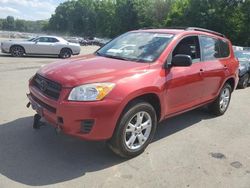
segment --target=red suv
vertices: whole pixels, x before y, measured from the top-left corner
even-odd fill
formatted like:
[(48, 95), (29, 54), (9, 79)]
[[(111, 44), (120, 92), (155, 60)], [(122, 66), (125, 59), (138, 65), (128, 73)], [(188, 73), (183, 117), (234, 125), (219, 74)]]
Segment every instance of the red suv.
[(143, 152), (153, 138), (158, 123), (164, 119), (193, 109), (207, 104), (215, 115), (223, 115), (228, 108), (232, 92), (238, 84), (238, 62), (234, 56), (231, 43), (224, 35), (216, 32), (199, 28), (186, 28), (184, 29), (160, 29), (140, 30), (128, 32), (116, 38), (93, 54), (61, 61), (42, 67), (30, 80), (28, 97), (32, 106), (37, 112), (34, 119), (34, 128), (40, 128), (39, 120), (42, 116), (53, 126), (67, 134), (88, 140), (106, 140), (111, 149), (117, 154), (123, 157), (133, 157)]

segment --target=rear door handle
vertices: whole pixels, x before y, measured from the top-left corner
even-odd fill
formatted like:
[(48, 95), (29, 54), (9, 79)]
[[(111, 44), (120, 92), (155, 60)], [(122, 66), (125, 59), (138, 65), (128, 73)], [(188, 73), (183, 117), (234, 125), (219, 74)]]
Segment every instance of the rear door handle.
[(228, 70), (226, 69), (228, 69), (227, 65), (224, 65), (224, 69)]

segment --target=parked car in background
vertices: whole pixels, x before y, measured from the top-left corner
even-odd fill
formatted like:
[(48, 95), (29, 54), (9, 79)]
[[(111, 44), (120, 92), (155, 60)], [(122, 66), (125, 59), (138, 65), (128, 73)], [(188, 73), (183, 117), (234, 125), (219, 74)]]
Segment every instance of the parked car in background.
[(50, 36), (41, 36), (27, 40), (13, 40), (5, 41), (1, 43), (1, 49), (3, 53), (9, 53), (14, 57), (20, 57), (24, 55), (56, 55), (60, 57), (61, 58), (68, 58), (72, 56), (70, 55), (77, 55), (79, 54), (81, 49), (79, 44), (69, 42), (60, 37)]
[(78, 44), (84, 39), (80, 37), (65, 37), (66, 38), (63, 38), (69, 42), (74, 43), (78, 43)]
[(106, 140), (110, 148), (118, 155), (129, 158), (138, 155), (143, 152), (153, 138), (158, 122), (168, 118), (202, 106), (207, 105), (212, 113), (216, 115), (223, 115), (228, 108), (232, 93), (238, 82), (238, 72), (239, 64), (234, 55), (231, 43), (223, 34), (200, 28), (187, 28), (185, 29), (160, 29), (140, 30), (128, 32), (118, 37), (110, 42), (93, 54), (77, 59), (45, 65), (30, 79), (29, 86), (30, 93), (27, 95), (31, 105), (36, 111), (33, 127), (37, 130), (40, 126), (38, 122), (41, 117), (45, 119), (59, 131), (85, 140)]
[(242, 89), (246, 88), (250, 82), (250, 52), (248, 51), (244, 51), (240, 50), (242, 51), (235, 51), (235, 55), (238, 59), (240, 64), (239, 69), (239, 80), (238, 87)]
[(107, 44), (107, 43), (111, 41), (111, 39), (105, 38), (104, 39), (100, 39), (98, 43), (98, 46), (102, 47), (103, 46)]
[(88, 39), (84, 39), (79, 42), (81, 46), (82, 45), (83, 46), (92, 45), (101, 46), (99, 47), (103, 46), (111, 40), (109, 39), (103, 38), (105, 39), (97, 38), (86, 38)]

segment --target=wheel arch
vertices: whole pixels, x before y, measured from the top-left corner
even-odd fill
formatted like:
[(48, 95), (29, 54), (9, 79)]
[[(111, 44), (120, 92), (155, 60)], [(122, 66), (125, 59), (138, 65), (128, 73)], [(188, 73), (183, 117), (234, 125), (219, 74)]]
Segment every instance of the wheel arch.
[(69, 47), (62, 47), (59, 53), (63, 52), (61, 51), (65, 49), (72, 51), (71, 52), (72, 55), (73, 53), (73, 52), (71, 48)]
[(26, 51), (24, 47), (25, 46), (23, 46), (19, 44), (12, 44), (9, 49), (10, 53), (11, 52), (11, 48), (15, 47), (16, 46), (21, 47), (24, 51), (25, 54), (26, 52)]
[[(223, 85), (225, 85), (227, 83), (231, 86), (232, 90), (233, 91), (236, 87), (236, 82), (235, 78), (231, 77), (227, 79), (226, 80)], [(222, 87), (223, 87), (223, 86), (222, 85)]]
[(152, 92), (148, 92), (146, 93), (142, 93), (128, 99), (124, 106), (122, 112), (121, 110), (120, 116), (118, 120), (119, 121), (122, 115), (126, 110), (139, 101), (142, 101), (147, 102), (152, 105), (156, 112), (157, 118), (157, 119), (159, 122), (162, 116), (162, 109), (160, 97), (156, 93)]

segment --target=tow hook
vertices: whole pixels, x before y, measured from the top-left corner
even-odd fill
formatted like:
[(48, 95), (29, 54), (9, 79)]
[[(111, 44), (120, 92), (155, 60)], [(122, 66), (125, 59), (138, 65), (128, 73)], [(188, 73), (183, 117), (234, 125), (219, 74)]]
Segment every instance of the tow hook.
[(56, 129), (55, 127), (56, 134), (60, 134), (61, 130), (61, 129), (59, 125), (57, 125)]
[(28, 109), (30, 107), (31, 103), (29, 101), (26, 106)]
[(45, 123), (40, 121), (41, 120), (41, 116), (39, 114), (35, 114), (34, 117), (33, 124), (33, 128), (36, 129), (40, 129), (41, 126), (45, 126)]

